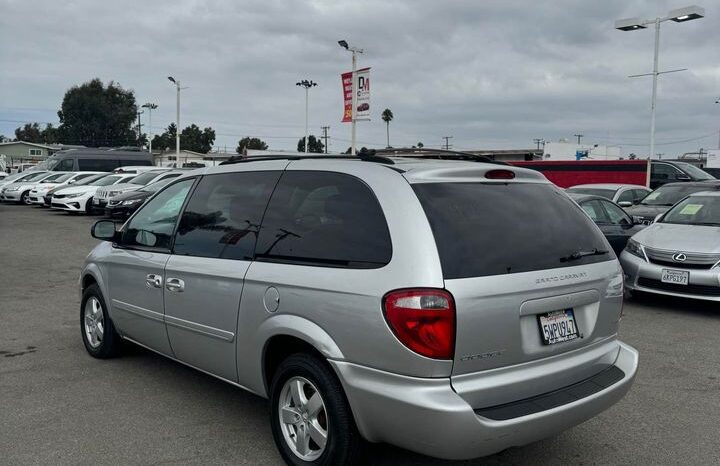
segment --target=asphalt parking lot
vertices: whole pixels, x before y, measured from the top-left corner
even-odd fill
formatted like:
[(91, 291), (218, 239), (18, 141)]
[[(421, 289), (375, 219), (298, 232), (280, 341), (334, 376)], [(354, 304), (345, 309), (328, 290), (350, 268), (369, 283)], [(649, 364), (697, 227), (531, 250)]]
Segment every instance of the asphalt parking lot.
[[(95, 217), (73, 216), (36, 207), (0, 204), (0, 465), (158, 465), (281, 464), (270, 434), (266, 401), (217, 380), (139, 348), (131, 348), (124, 357), (107, 361), (95, 360), (86, 354), (79, 334), (78, 272), (83, 259), (96, 242), (88, 233)], [(554, 465), (558, 464), (599, 465), (631, 464), (636, 465), (720, 465), (720, 306), (683, 300), (648, 298), (626, 302), (621, 337), (641, 352), (641, 368), (633, 389), (624, 400), (598, 417), (557, 436), (520, 448), (513, 448), (492, 457), (454, 464), (420, 456), (387, 445), (371, 445), (367, 452), (366, 464), (391, 465), (434, 465), (457, 464), (480, 465)]]

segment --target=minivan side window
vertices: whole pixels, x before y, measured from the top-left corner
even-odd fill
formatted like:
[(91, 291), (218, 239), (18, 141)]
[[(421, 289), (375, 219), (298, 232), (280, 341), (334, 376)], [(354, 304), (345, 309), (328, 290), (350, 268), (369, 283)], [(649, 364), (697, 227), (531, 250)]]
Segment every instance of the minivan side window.
[(54, 169), (56, 171), (70, 171), (74, 170), (74, 159), (70, 158), (71, 159), (65, 159), (60, 162)]
[(118, 160), (108, 159), (87, 159), (80, 158), (78, 161), (78, 166), (80, 171), (111, 171), (118, 167)]
[(171, 185), (154, 197), (140, 209), (124, 228), (120, 242), (121, 246), (153, 248), (168, 250), (170, 249), (172, 237), (179, 214), (186, 197), (195, 180), (190, 178)]
[(357, 177), (339, 173), (316, 171), (286, 171), (282, 176), (271, 198), (261, 228), (256, 249), (256, 260), (318, 266), (367, 269), (382, 267), (391, 261), (392, 249), (388, 227), (380, 205), (369, 187)]
[(282, 172), (278, 171), (249, 171), (203, 176), (190, 198), (181, 218), (176, 235), (173, 253), (181, 255), (244, 260), (252, 260), (262, 217), (271, 194)]

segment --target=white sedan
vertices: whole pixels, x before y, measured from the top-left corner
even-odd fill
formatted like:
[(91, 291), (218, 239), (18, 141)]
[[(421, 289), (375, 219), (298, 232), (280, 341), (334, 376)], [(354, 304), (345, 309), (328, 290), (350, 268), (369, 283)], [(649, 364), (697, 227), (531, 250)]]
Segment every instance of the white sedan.
[(130, 179), (136, 176), (136, 174), (108, 174), (108, 175), (98, 179), (89, 185), (73, 186), (61, 189), (53, 192), (51, 203), (51, 208), (73, 212), (77, 212), (88, 213), (89, 209), (92, 209), (91, 203), (93, 197), (98, 189), (102, 186), (106, 186), (125, 183)]
[(57, 178), (44, 180), (37, 184), (30, 192), (28, 198), (28, 203), (33, 204), (44, 205), (44, 198), (51, 189), (72, 185), (85, 178), (95, 175), (105, 173), (103, 172), (85, 171), (83, 172), (69, 172)]
[(30, 191), (43, 181), (48, 180), (53, 180), (62, 177), (66, 172), (40, 172), (35, 175), (28, 178), (23, 178), (22, 181), (18, 181), (7, 184), (0, 189), (0, 200), (7, 202), (15, 202), (29, 204), (29, 197)]

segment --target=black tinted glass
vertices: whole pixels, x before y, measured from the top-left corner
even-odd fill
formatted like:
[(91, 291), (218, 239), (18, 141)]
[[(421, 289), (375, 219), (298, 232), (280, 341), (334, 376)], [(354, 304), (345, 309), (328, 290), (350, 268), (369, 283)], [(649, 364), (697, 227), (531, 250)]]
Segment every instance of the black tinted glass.
[(567, 263), (560, 260), (578, 251), (605, 250), (609, 249), (599, 230), (574, 202), (552, 185), (522, 183), (494, 184), (472, 183), (426, 183), (413, 185), (426, 213), (435, 237), (445, 278), (449, 279), (495, 275), (565, 267), (605, 261), (614, 258), (613, 253), (585, 256)]
[(111, 171), (118, 167), (118, 160), (106, 159), (78, 159), (78, 166), (80, 171)]
[(273, 195), (264, 219), (256, 250), (257, 259), (309, 265), (351, 268), (378, 268), (388, 263), (392, 255), (391, 241), (387, 225), (379, 203), (368, 186), (353, 176), (330, 172), (312, 172), (290, 171), (284, 173)]
[(194, 191), (182, 216), (175, 240), (174, 252), (178, 254), (207, 257), (248, 260), (252, 259), (258, 232), (265, 208), (281, 172), (266, 171), (211, 175), (203, 177)]

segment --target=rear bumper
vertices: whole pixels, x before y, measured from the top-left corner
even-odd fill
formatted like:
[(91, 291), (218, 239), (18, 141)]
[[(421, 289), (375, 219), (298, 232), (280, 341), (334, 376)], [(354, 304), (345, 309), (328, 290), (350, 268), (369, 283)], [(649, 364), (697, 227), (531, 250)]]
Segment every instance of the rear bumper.
[[(555, 434), (588, 420), (618, 402), (631, 387), (638, 367), (638, 352), (631, 347), (619, 342), (614, 364), (604, 369), (615, 374), (611, 379), (598, 374), (571, 387), (565, 387), (557, 392), (573, 391), (573, 397), (547, 404), (548, 409), (517, 411), (518, 417), (492, 414), (491, 407), (476, 411), (453, 390), (449, 379), (424, 379), (397, 375), (345, 362), (331, 361), (342, 382), (362, 436), (371, 441), (390, 443), (422, 454), (445, 459), (466, 459), (489, 455), (513, 446), (524, 445)], [(602, 386), (579, 392), (577, 386), (597, 382)], [(529, 400), (519, 400), (494, 409), (503, 409), (510, 405), (521, 405)], [(554, 394), (538, 394), (533, 404)]]

